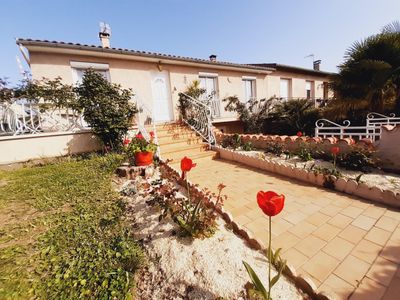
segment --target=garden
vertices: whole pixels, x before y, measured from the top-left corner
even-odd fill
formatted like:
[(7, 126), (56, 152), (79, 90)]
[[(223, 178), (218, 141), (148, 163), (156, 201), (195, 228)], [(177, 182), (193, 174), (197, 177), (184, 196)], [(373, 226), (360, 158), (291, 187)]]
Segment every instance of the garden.
[[(361, 142), (357, 144), (354, 140), (348, 139), (339, 145), (335, 139), (324, 143), (320, 139), (303, 136), (302, 132), (298, 132), (296, 136), (289, 137), (285, 136), (262, 136), (258, 137), (253, 135), (225, 134), (220, 133), (216, 138), (219, 139), (221, 147), (225, 148), (257, 158), (286, 166), (319, 174), (323, 174), (327, 178), (333, 176), (336, 178), (344, 178), (348, 180), (353, 180), (359, 183), (364, 183), (371, 187), (375, 186), (386, 190), (390, 190), (396, 193), (400, 190), (400, 175), (382, 170), (375, 152), (374, 147), (370, 144)], [(329, 178), (327, 184), (329, 188)]]

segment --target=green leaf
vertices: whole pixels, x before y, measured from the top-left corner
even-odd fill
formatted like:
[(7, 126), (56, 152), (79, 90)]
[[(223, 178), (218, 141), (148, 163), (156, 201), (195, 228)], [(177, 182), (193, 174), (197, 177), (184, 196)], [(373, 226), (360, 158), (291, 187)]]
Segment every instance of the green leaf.
[(261, 282), (259, 278), (250, 265), (243, 261), (243, 263), (249, 276), (253, 283), (257, 291), (259, 291), (262, 295), (264, 299), (268, 299), (268, 293), (265, 288), (263, 284)]
[(271, 280), (270, 286), (272, 287), (276, 284), (279, 279), (281, 274), (279, 272), (278, 274), (274, 276)]

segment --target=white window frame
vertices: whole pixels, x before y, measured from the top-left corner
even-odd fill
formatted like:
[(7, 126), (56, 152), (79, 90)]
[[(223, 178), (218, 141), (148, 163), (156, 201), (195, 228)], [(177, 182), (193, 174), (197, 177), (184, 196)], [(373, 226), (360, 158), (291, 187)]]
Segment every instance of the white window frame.
[[(314, 97), (314, 81), (307, 80), (305, 81), (306, 85), (305, 83), (306, 97), (308, 99), (313, 99)], [(308, 83), (310, 87), (309, 91), (310, 89), (310, 97), (307, 96), (307, 91), (308, 91), (307, 87)]]
[(82, 62), (76, 61), (70, 61), (71, 71), (72, 69), (72, 74), (73, 84), (76, 84), (80, 82), (80, 79), (78, 74), (78, 70), (84, 70), (91, 69), (101, 71), (105, 71), (106, 79), (111, 82), (110, 74), (109, 69), (109, 64), (103, 63)]
[[(242, 102), (244, 103), (248, 102), (251, 98), (255, 99), (256, 97), (256, 77), (250, 76), (242, 76), (242, 80), (243, 86), (244, 96)], [(246, 82), (250, 82), (251, 86), (251, 96), (249, 97), (248, 98), (246, 86)]]

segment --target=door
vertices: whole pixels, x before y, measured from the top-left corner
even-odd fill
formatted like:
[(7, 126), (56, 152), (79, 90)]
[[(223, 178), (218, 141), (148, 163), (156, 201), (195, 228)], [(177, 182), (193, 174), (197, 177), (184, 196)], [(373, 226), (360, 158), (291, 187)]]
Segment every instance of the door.
[(167, 122), (172, 120), (171, 102), (171, 97), (169, 85), (169, 76), (167, 71), (163, 71), (161, 72), (157, 72), (152, 74), (152, 89), (153, 105), (153, 109), (154, 121), (157, 123), (163, 122)]

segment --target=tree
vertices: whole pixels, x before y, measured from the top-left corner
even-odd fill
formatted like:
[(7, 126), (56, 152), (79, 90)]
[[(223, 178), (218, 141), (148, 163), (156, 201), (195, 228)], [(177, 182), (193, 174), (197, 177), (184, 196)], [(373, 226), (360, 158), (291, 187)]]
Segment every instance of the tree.
[(131, 103), (130, 100), (133, 94), (130, 89), (124, 89), (119, 85), (108, 82), (101, 74), (89, 69), (84, 74), (82, 82), (75, 90), (78, 96), (77, 103), (78, 107), (83, 110), (84, 119), (91, 127), (94, 133), (100, 138), (104, 145), (114, 150), (118, 150), (122, 146), (123, 138), (126, 134), (131, 124), (132, 118), (137, 111), (135, 104)]
[(381, 33), (371, 36), (360, 42), (356, 42), (345, 52), (345, 62), (339, 66), (339, 73), (332, 77), (331, 87), (335, 93), (335, 100), (328, 105), (327, 112), (329, 116), (336, 116), (336, 119), (357, 115), (365, 114), (369, 111), (382, 112), (395, 110), (400, 113), (400, 26), (399, 22), (395, 22), (384, 27)]
[(13, 96), (13, 89), (9, 87), (8, 88), (8, 83), (6, 79), (4, 79), (0, 78), (0, 103), (9, 102), (12, 100)]

